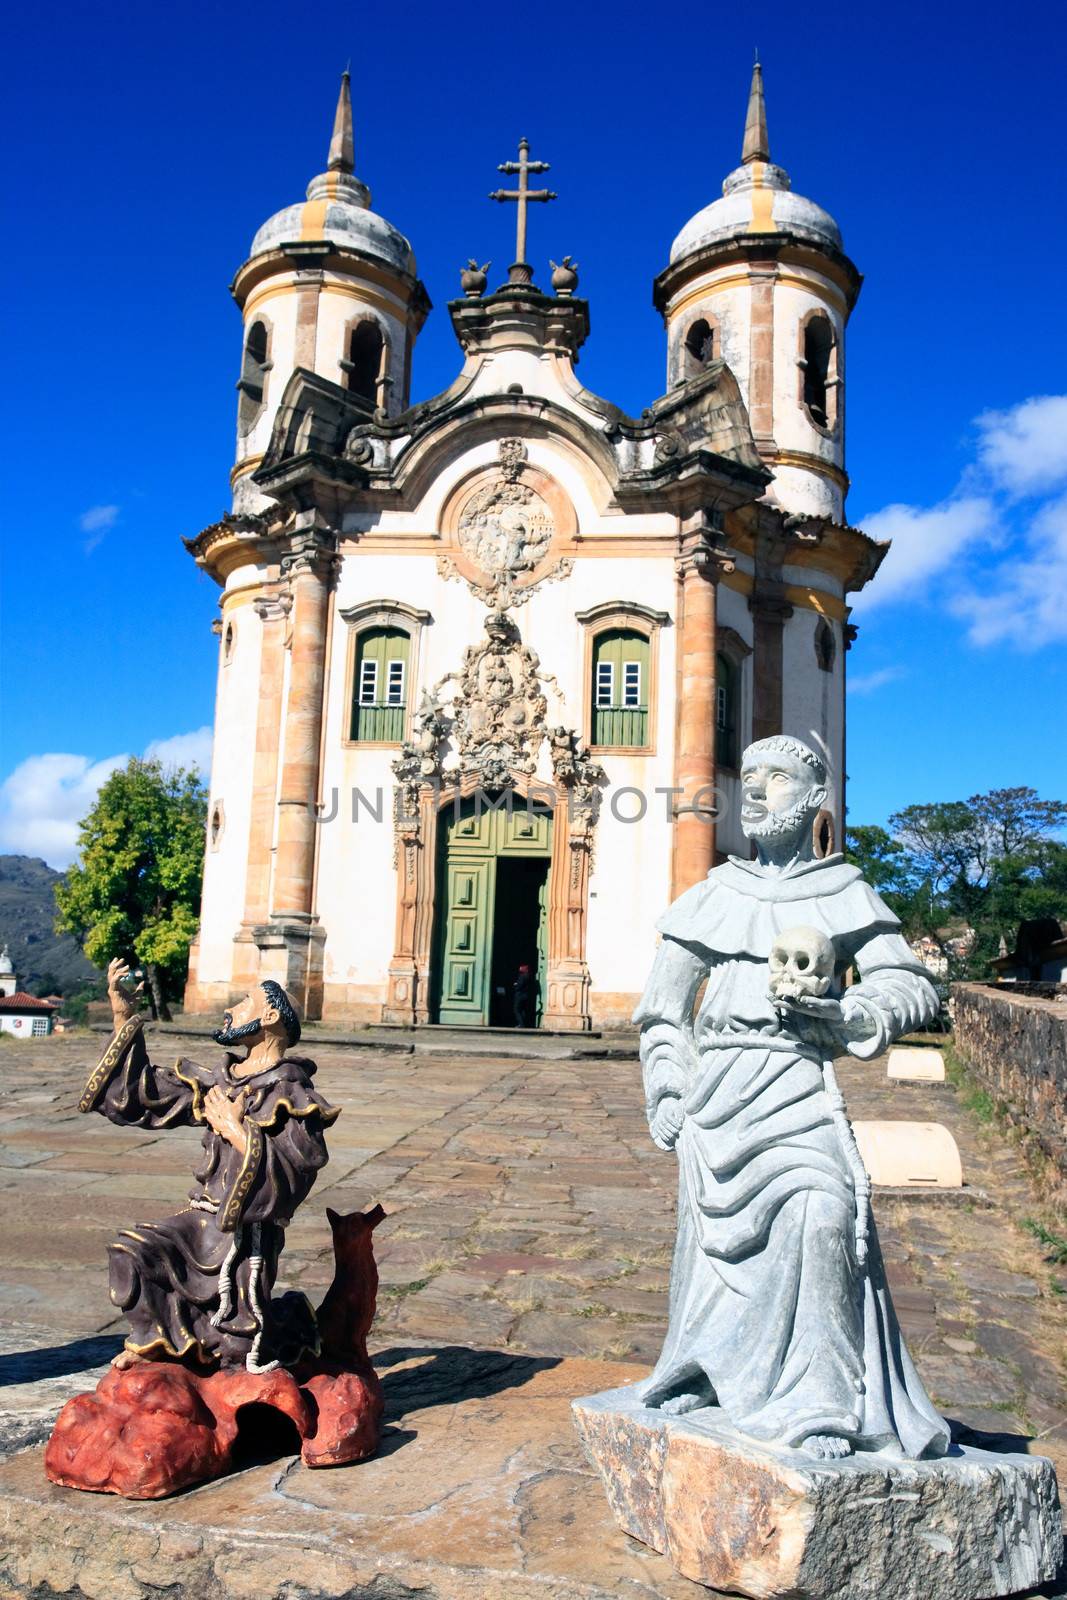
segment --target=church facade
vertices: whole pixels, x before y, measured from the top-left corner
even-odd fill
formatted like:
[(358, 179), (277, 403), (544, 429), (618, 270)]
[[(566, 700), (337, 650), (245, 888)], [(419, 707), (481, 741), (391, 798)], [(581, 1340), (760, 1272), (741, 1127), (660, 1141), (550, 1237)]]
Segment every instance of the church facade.
[(344, 77), (326, 173), (260, 229), (232, 288), (244, 321), (232, 511), (186, 544), (221, 587), (218, 682), (202, 914), (185, 996), (188, 1010), (216, 1009), (264, 977), (282, 982), (311, 1018), (357, 1023), (510, 1024), (515, 976), (526, 968), (530, 1024), (572, 1031), (627, 1022), (647, 971), (656, 916), (728, 852), (749, 853), (739, 825), (738, 760), (750, 738), (793, 732), (825, 755), (842, 818), (849, 596), (872, 578), (885, 550), (845, 522), (845, 328), (861, 284), (833, 220), (770, 161), (760, 68), (755, 69), (740, 165), (677, 237), (653, 291), (666, 331), (666, 391), (635, 419), (584, 387), (575, 373), (590, 317), (568, 257), (542, 291), (524, 257), (526, 204), (543, 198), (524, 141), (515, 162), (518, 258), (497, 290), (473, 261), (448, 307), (463, 361), (449, 389), (420, 403), (410, 400), (411, 351), (431, 306), (406, 238), (375, 212), (355, 169), (348, 80)]

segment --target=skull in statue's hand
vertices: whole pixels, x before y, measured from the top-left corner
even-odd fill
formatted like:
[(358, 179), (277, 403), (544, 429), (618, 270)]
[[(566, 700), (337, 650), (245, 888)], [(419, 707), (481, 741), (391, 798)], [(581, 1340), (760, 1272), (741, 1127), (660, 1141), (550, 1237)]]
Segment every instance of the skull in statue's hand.
[(769, 990), (773, 999), (785, 1001), (825, 996), (834, 976), (835, 954), (832, 942), (820, 931), (811, 927), (801, 926), (786, 930), (777, 936), (769, 956)]

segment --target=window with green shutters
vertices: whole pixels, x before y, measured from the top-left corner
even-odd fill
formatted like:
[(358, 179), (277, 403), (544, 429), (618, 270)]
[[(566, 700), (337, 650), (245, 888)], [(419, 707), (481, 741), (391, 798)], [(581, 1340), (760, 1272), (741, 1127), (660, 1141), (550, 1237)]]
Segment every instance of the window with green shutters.
[(410, 637), (399, 629), (371, 628), (359, 633), (357, 641), (350, 738), (360, 742), (400, 743), (404, 738), (408, 687), (407, 683), (410, 648)]
[(611, 630), (596, 635), (593, 652), (592, 712), (592, 741), (594, 745), (628, 748), (646, 748), (648, 744), (649, 642), (646, 636), (633, 631)]
[(739, 687), (739, 667), (725, 655), (719, 652), (716, 657), (716, 763), (721, 766), (735, 768), (738, 763), (737, 738)]

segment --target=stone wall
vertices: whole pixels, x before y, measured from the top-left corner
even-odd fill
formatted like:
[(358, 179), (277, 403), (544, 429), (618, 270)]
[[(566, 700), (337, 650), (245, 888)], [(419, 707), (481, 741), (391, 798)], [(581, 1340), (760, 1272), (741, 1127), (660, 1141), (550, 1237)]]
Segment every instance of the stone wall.
[(1005, 1107), (1012, 1118), (1034, 1135), (1048, 1155), (1067, 1176), (1067, 999), (1049, 999), (1016, 993), (1013, 986), (994, 986), (968, 983), (953, 986), (956, 1047), (977, 1080)]

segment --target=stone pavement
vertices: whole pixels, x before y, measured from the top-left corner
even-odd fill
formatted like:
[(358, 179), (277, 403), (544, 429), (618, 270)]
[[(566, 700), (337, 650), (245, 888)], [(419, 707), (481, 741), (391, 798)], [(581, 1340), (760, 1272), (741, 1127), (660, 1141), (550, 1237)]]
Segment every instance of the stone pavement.
[[(379, 1350), (463, 1346), (524, 1356), (594, 1358), (616, 1374), (620, 1363), (652, 1364), (662, 1340), (674, 1209), (675, 1162), (652, 1147), (644, 1127), (637, 1061), (584, 1059), (576, 1061), (374, 1055), (317, 1049), (322, 1089), (346, 1110), (330, 1133), (331, 1162), (289, 1234), (280, 1281), (317, 1296), (330, 1280), (332, 1263), (323, 1206), (350, 1211), (380, 1198), (390, 1215), (375, 1235), (383, 1277), (376, 1336)], [(1023, 1221), (1038, 1213), (1015, 1150), (961, 1106), (951, 1086), (890, 1083), (882, 1063), (845, 1063), (839, 1072), (852, 1115), (944, 1121), (958, 1139), (971, 1196), (876, 1196), (875, 1208), (896, 1303), (910, 1348), (935, 1399), (973, 1441), (1019, 1450), (1031, 1436), (1067, 1481), (1067, 1381), (1063, 1370), (1067, 1271), (1054, 1267)], [(65, 1395), (89, 1384), (88, 1370), (117, 1350), (124, 1326), (107, 1299), (105, 1247), (118, 1228), (166, 1214), (185, 1200), (197, 1134), (125, 1131), (75, 1111), (84, 1076), (102, 1047), (98, 1037), (72, 1035), (0, 1047), (0, 1202), (0, 1411), (8, 1449), (41, 1439)], [(604, 1592), (675, 1595), (642, 1567), (644, 1588)], [(545, 1459), (561, 1454), (575, 1472), (567, 1429)], [(176, 1040), (159, 1038), (151, 1047), (158, 1060), (176, 1052)], [(32, 1474), (35, 1454), (4, 1470)], [(178, 1046), (202, 1057), (213, 1047), (199, 1041)], [(343, 1495), (344, 1475), (329, 1475), (331, 1494)], [(518, 1589), (489, 1587), (479, 1592), (510, 1597)], [(464, 1404), (461, 1381), (451, 1401)]]

